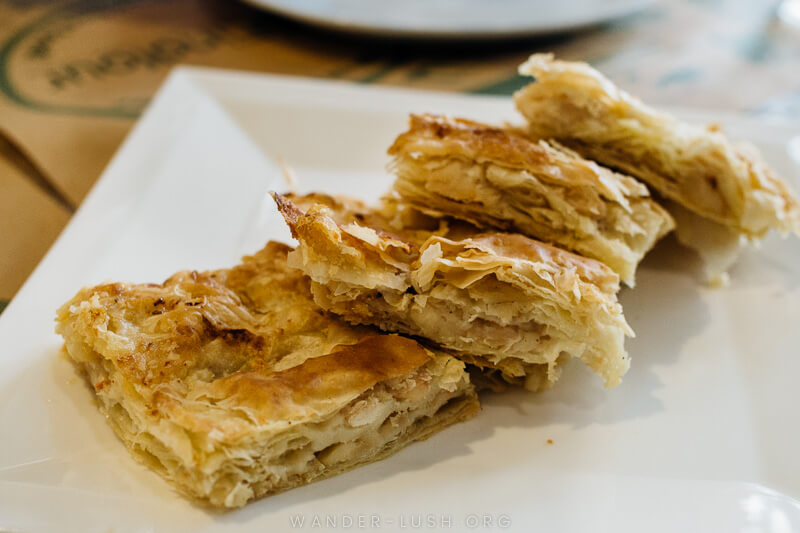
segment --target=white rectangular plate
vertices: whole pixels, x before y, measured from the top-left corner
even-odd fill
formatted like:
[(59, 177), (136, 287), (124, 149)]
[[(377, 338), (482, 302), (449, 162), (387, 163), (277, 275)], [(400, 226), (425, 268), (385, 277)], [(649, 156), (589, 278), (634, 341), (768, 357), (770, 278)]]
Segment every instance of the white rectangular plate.
[[(747, 253), (732, 271), (729, 289), (711, 290), (701, 284), (696, 257), (667, 239), (643, 262), (635, 290), (624, 290), (620, 298), (637, 337), (628, 343), (633, 365), (621, 386), (608, 392), (580, 364), (571, 364), (556, 389), (538, 396), (521, 392), (485, 396), (481, 416), (408, 448), (388, 460), (222, 514), (199, 509), (175, 494), (165, 482), (133, 461), (94, 406), (91, 393), (60, 353), (61, 340), (53, 332), (54, 311), (82, 286), (109, 279), (160, 281), (178, 269), (227, 267), (272, 239), (290, 238), (266, 193), (287, 188), (275, 158), (281, 158), (294, 169), (302, 188), (374, 199), (391, 183), (384, 152), (412, 112), (450, 113), (495, 122), (516, 118), (510, 99), (438, 94), (198, 69), (181, 69), (173, 73), (59, 240), (0, 318), (0, 529), (35, 531), (231, 531), (350, 530), (393, 531), (448, 529), (455, 531), (800, 531), (800, 388), (800, 241), (767, 238), (760, 250)], [(693, 113), (689, 118), (718, 120), (734, 136), (752, 139), (781, 173), (797, 185), (800, 172), (789, 151), (797, 129), (740, 118)]]

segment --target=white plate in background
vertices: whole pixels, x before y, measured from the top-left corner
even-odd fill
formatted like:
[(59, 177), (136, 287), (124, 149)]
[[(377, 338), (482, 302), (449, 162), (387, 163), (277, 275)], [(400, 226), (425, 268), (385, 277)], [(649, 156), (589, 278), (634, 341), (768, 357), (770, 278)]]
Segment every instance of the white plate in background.
[[(384, 151), (405, 124), (407, 112), (443, 112), (494, 121), (516, 118), (510, 99), (434, 93), (200, 69), (179, 69), (170, 77), (58, 241), (0, 317), (0, 530), (23, 531), (431, 531), (430, 524), (454, 531), (732, 532), (800, 531), (800, 400), (800, 240), (767, 239), (759, 252), (747, 253), (731, 272), (731, 287), (713, 291), (700, 285), (696, 259), (667, 239), (641, 265), (635, 290), (624, 290), (620, 297), (637, 337), (627, 343), (633, 363), (621, 386), (605, 392), (598, 378), (579, 364), (570, 364), (554, 390), (537, 395), (515, 392), (484, 397), (482, 414), (378, 463), (221, 514), (198, 509), (173, 492), (167, 483), (132, 459), (96, 409), (90, 391), (59, 352), (62, 341), (53, 332), (54, 311), (83, 285), (110, 279), (157, 282), (180, 268), (215, 268), (234, 264), (240, 255), (257, 250), (268, 238), (289, 239), (266, 193), (286, 188), (278, 166), (262, 154), (282, 158), (293, 167), (303, 188), (375, 199), (390, 183)], [(786, 177), (798, 185), (800, 170), (787, 152), (788, 142), (799, 130), (733, 116), (683, 113), (690, 117), (720, 122), (732, 135), (751, 138)]]
[(249, 4), (302, 22), (332, 30), (382, 37), (454, 39), (497, 38), (541, 35), (577, 29), (605, 22), (634, 13), (652, 4), (655, 0), (389, 0), (244, 0)]

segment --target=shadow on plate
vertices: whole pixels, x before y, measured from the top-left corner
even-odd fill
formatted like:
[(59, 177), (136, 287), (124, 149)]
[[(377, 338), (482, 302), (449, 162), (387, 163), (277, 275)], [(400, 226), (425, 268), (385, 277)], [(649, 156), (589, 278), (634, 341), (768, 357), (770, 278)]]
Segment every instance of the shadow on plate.
[(782, 294), (788, 293), (798, 288), (800, 284), (800, 264), (797, 260), (800, 256), (800, 241), (797, 237), (791, 236), (785, 239), (777, 235), (771, 234), (760, 244), (747, 247), (730, 270), (731, 289), (771, 289)]

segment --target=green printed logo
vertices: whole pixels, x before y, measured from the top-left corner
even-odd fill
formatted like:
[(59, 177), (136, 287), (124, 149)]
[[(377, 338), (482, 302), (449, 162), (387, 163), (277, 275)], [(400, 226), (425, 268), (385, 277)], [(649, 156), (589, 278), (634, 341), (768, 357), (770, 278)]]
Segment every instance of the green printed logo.
[[(184, 62), (197, 62), (227, 43), (249, 37), (249, 32), (219, 20), (193, 19), (185, 14), (192, 11), (185, 2), (169, 5), (153, 2), (128, 0), (124, 2), (99, 1), (62, 6), (20, 29), (0, 46), (0, 93), (19, 105), (45, 112), (126, 118), (136, 118), (147, 102), (150, 95), (173, 65)], [(114, 30), (125, 33), (119, 43), (115, 43)], [(168, 16), (173, 9), (175, 16)]]

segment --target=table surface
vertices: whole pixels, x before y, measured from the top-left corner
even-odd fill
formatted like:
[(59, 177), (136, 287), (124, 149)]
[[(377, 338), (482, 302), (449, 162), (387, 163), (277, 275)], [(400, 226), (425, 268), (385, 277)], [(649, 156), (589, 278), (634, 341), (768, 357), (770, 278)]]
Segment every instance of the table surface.
[(7, 0), (0, 3), (0, 312), (68, 221), (156, 89), (175, 64), (190, 64), (447, 91), (508, 95), (526, 82), (516, 74), (516, 66), (532, 52), (552, 51), (562, 58), (589, 61), (627, 90), (656, 106), (678, 106), (741, 112), (767, 119), (800, 121), (800, 32), (777, 17), (778, 2), (742, 2), (738, 0), (662, 0), (647, 10), (612, 23), (573, 34), (499, 42), (463, 43), (375, 41), (311, 29), (238, 3), (208, 0), (38, 1)]

